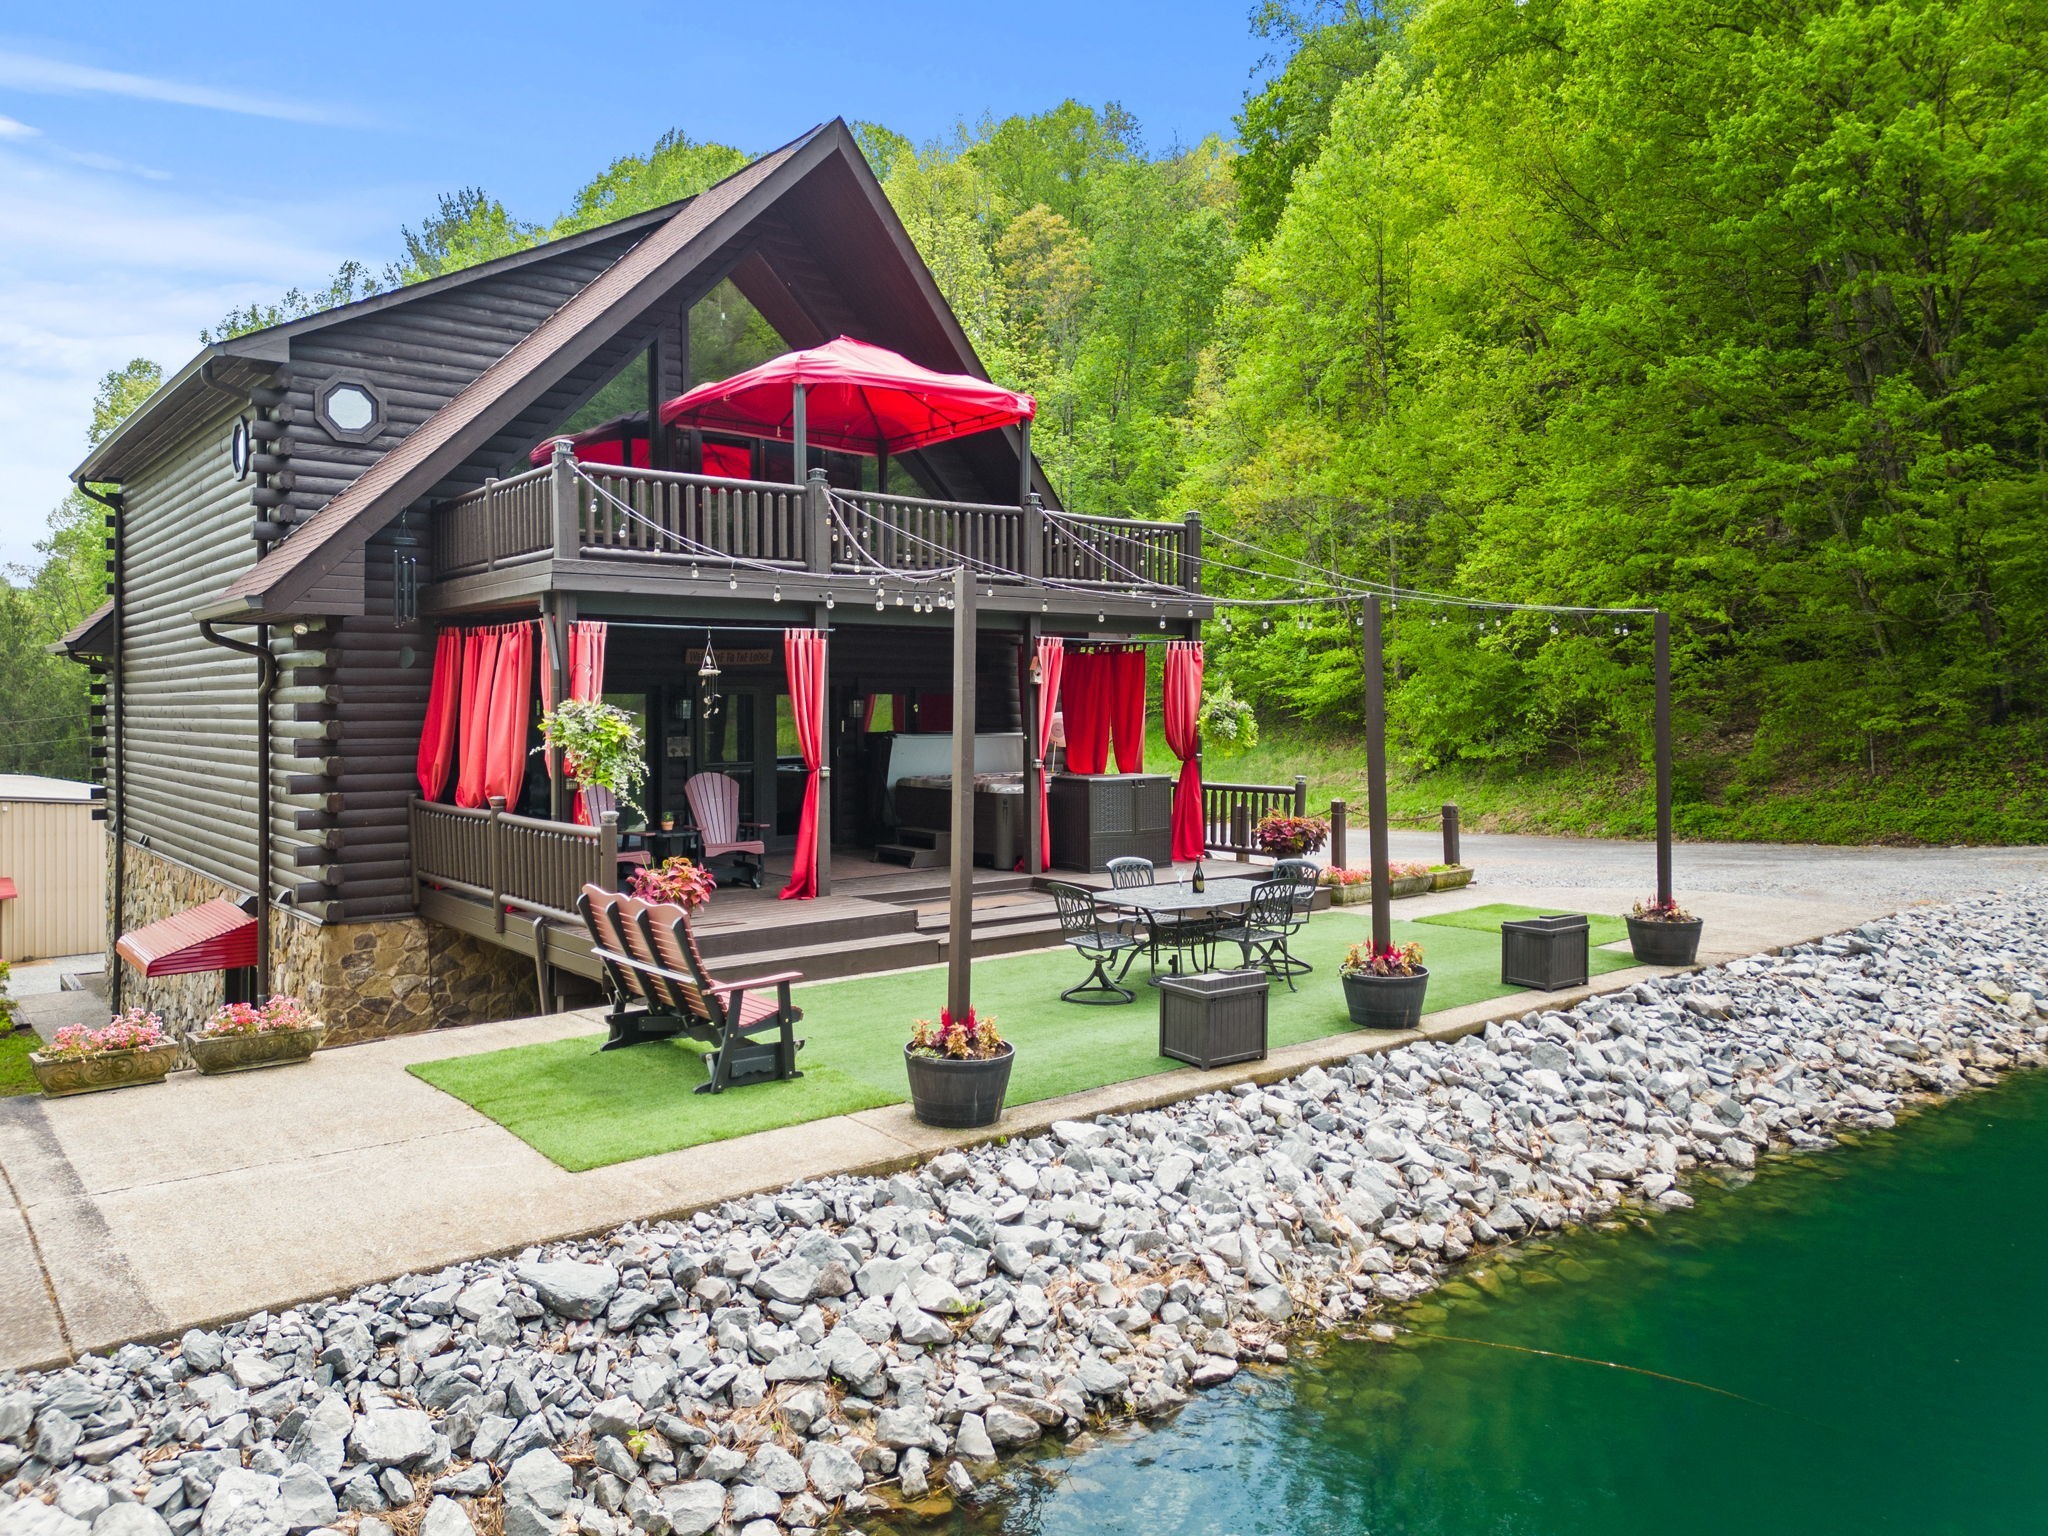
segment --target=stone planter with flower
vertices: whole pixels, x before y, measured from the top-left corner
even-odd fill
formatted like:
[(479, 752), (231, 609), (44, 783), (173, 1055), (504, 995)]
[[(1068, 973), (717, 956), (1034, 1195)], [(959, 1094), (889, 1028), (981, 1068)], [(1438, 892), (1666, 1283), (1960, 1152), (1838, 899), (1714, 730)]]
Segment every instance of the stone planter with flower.
[(30, 1065), (45, 1095), (59, 1097), (159, 1082), (177, 1065), (181, 1049), (158, 1015), (136, 1007), (97, 1029), (78, 1024), (58, 1030), (50, 1044), (29, 1056)]
[(1384, 1029), (1414, 1029), (1420, 1024), (1429, 973), (1422, 963), (1423, 949), (1417, 942), (1379, 948), (1368, 942), (1351, 946), (1340, 971), (1350, 1021), (1362, 1027)]
[(324, 1025), (295, 998), (276, 995), (263, 1004), (233, 1003), (218, 1009), (185, 1043), (201, 1073), (214, 1075), (307, 1061), (324, 1041)]
[[(1338, 906), (1369, 903), (1371, 899), (1371, 874), (1369, 870), (1330, 867), (1320, 871), (1319, 884), (1329, 892), (1332, 905)], [(1428, 893), (1434, 886), (1429, 866), (1411, 862), (1394, 862), (1389, 865), (1390, 897), (1397, 899)]]
[(917, 1020), (905, 1054), (914, 1114), (922, 1123), (944, 1128), (971, 1128), (992, 1125), (1000, 1116), (1014, 1058), (1014, 1047), (1000, 1038), (993, 1017), (977, 1015), (971, 1006), (961, 1018), (942, 1008), (937, 1026), (926, 1020)]

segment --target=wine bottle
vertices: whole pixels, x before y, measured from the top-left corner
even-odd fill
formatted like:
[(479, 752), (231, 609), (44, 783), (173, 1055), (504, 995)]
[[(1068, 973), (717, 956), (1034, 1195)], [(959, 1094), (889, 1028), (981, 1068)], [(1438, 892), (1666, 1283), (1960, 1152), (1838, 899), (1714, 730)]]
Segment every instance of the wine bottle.
[(1192, 888), (1195, 893), (1200, 894), (1206, 891), (1206, 880), (1202, 864), (1199, 857), (1195, 863), (1192, 875)]

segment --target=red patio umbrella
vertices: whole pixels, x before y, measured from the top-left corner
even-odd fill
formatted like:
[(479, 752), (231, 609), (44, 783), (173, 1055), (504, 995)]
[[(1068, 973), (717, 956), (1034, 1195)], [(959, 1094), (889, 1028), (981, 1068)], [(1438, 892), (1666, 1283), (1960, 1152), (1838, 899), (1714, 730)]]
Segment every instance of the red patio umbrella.
[(700, 385), (661, 407), (662, 422), (793, 442), (801, 450), (810, 443), (859, 454), (906, 452), (961, 436), (1030, 422), (1036, 413), (1033, 398), (969, 375), (943, 373), (924, 368), (885, 348), (843, 336), (818, 347), (785, 354), (724, 380)]

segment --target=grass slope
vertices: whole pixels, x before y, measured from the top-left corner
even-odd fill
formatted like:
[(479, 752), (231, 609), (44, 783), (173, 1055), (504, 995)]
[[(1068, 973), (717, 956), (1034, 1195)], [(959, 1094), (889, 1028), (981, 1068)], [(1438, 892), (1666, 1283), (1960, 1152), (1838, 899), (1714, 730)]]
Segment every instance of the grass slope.
[[(692, 1090), (706, 1078), (701, 1046), (672, 1040), (600, 1054), (596, 1035), (415, 1064), (412, 1073), (476, 1108), (567, 1170), (579, 1171), (907, 1099), (902, 1050), (912, 1018), (935, 1014), (944, 1001), (945, 969), (930, 969), (810, 984), (797, 990), (805, 1014), (801, 1080), (700, 1096)], [(975, 1002), (1018, 1048), (1007, 1103), (1018, 1105), (1179, 1069), (1157, 1053), (1157, 991), (1139, 982), (1134, 1005), (1094, 1008), (1061, 1002), (1058, 994), (1086, 973), (1078, 958), (1063, 950), (982, 959), (973, 966)], [(1269, 1041), (1275, 1047), (1331, 1036), (1350, 1028), (1336, 974), (1346, 948), (1367, 935), (1368, 918), (1356, 907), (1319, 913), (1304, 928), (1294, 951), (1316, 967), (1294, 992), (1277, 983), (1269, 999)], [(1483, 930), (1397, 921), (1395, 940), (1423, 942), (1431, 975), (1428, 1005), (1433, 1012), (1502, 995), (1497, 918)], [(1629, 966), (1628, 956), (1594, 952), (1595, 973)], [(1500, 908), (1509, 915), (1530, 915), (1534, 909)]]
[[(2035, 845), (2048, 843), (2048, 778), (2036, 736), (2017, 734), (1947, 762), (1907, 764), (1870, 774), (1849, 766), (1750, 783), (1741, 759), (1680, 759), (1675, 776), (1674, 831), (1681, 840), (1839, 844), (1968, 845)], [(1443, 802), (1459, 804), (1467, 830), (1646, 839), (1655, 835), (1652, 787), (1644, 765), (1591, 761), (1573, 764), (1453, 765), (1433, 770), (1390, 769), (1389, 813), (1396, 824), (1432, 825)], [(1355, 827), (1362, 826), (1365, 797), (1363, 736), (1301, 731), (1276, 724), (1248, 754), (1210, 753), (1204, 770), (1218, 781), (1288, 783), (1298, 774), (1307, 779), (1311, 812), (1322, 815), (1333, 797), (1348, 800)], [(1146, 748), (1148, 765), (1173, 763), (1156, 729)]]

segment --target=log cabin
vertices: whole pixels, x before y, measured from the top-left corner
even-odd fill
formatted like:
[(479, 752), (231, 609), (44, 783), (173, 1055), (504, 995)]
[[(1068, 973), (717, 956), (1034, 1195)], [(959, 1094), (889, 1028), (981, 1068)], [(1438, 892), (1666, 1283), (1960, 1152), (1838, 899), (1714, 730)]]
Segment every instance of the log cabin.
[[(1169, 521), (1070, 515), (1030, 451), (1030, 404), (924, 431), (877, 423), (872, 442), (796, 384), (778, 413), (689, 407), (711, 381), (850, 344), (1000, 397), (842, 121), (832, 121), (691, 198), (429, 280), (207, 346), (92, 452), (74, 478), (107, 507), (109, 601), (60, 646), (94, 671), (108, 832), (110, 968), (120, 1006), (146, 1005), (187, 1026), (236, 989), (303, 997), (343, 1042), (547, 1009), (591, 995), (597, 970), (572, 912), (582, 882), (614, 883), (624, 860), (703, 848), (687, 786), (702, 775), (730, 780), (769, 866), (766, 890), (722, 889), (702, 923), (704, 950), (730, 969), (769, 958), (823, 975), (938, 960), (951, 847), (974, 848), (975, 952), (1047, 942), (1043, 921), (1001, 919), (1048, 867), (1095, 868), (1118, 852), (1185, 856), (1189, 817), (1195, 850), (1272, 806), (1219, 801), (1198, 783), (1202, 534), (1197, 515)], [(535, 744), (542, 703), (581, 690), (628, 708), (644, 730), (651, 772), (642, 805), (593, 809)], [(1181, 780), (1143, 768), (1127, 689), (1171, 641), (1182, 666)], [(502, 739), (491, 762), (483, 725), (497, 709)]]

